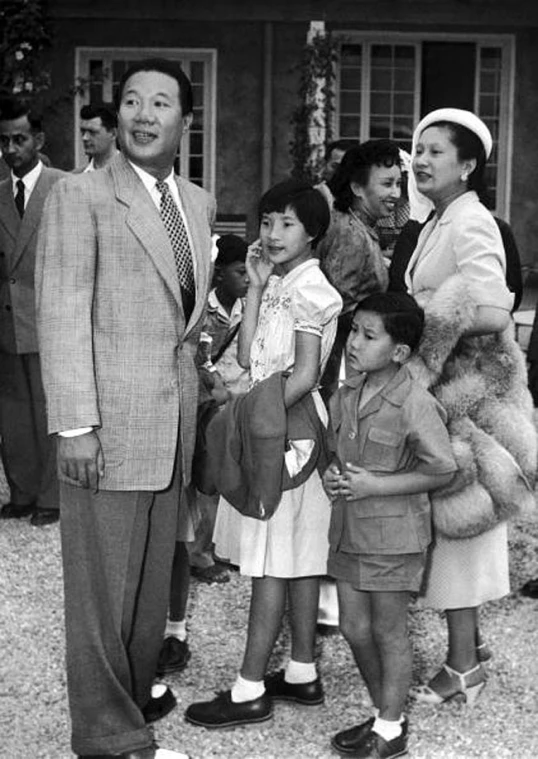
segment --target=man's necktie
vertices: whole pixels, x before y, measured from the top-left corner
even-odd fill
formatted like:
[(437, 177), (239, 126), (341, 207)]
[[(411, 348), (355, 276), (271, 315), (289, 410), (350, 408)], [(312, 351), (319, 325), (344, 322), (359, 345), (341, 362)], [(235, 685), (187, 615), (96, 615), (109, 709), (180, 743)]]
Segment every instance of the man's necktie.
[(195, 286), (192, 254), (186, 228), (179, 210), (165, 181), (159, 180), (156, 183), (156, 188), (161, 195), (160, 208), (161, 216), (171, 242), (174, 254), (182, 296), (185, 319), (187, 322), (194, 308), (195, 296)]
[(23, 181), (20, 178), (16, 183), (17, 191), (15, 195), (14, 200), (16, 207), (20, 217), (22, 218), (24, 214), (25, 202), (25, 186)]

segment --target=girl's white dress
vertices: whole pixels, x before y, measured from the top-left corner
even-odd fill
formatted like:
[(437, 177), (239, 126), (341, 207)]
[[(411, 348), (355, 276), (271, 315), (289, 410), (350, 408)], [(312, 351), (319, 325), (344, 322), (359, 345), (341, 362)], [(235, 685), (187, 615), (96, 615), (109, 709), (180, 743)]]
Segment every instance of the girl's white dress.
[[(217, 556), (239, 566), (242, 574), (255, 577), (270, 576), (284, 578), (291, 578), (325, 574), (328, 551), (328, 531), (330, 515), (330, 503), (322, 487), (320, 476), (316, 469), (304, 484), (292, 490), (285, 491), (273, 516), (267, 522), (243, 516), (222, 497), (219, 502), (214, 534), (215, 550)], [(250, 362), (251, 386), (277, 372), (293, 370), (295, 355), (295, 331), (307, 332), (321, 337), (320, 375), (326, 363), (336, 334), (337, 318), (342, 306), (340, 295), (329, 283), (320, 269), (318, 259), (309, 259), (283, 277), (272, 275), (266, 286), (260, 307), (258, 323), (251, 348)], [(327, 412), (316, 390), (313, 395), (320, 416), (327, 425)]]

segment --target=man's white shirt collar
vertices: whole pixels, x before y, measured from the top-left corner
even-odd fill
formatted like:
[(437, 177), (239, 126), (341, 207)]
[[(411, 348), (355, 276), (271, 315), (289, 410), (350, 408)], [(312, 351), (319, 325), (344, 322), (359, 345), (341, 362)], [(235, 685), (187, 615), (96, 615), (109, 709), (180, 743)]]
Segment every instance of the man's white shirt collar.
[(41, 161), (38, 161), (37, 165), (23, 177), (17, 177), (12, 171), (11, 174), (13, 191), (14, 197), (18, 192), (17, 183), (21, 178), (25, 188), (25, 207), (42, 171), (43, 165)]

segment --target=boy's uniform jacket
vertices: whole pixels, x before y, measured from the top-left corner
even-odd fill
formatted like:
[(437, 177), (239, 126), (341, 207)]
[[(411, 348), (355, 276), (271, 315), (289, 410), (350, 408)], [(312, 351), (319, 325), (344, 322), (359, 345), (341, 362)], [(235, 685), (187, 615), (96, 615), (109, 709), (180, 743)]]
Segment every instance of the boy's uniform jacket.
[[(333, 445), (342, 473), (347, 463), (355, 464), (379, 476), (412, 471), (418, 471), (424, 474), (448, 474), (457, 471), (445, 425), (446, 414), (438, 402), (414, 380), (404, 365), (384, 388), (359, 409), (359, 401), (366, 375), (351, 378), (330, 400), (330, 417), (334, 440)], [(340, 498), (334, 501), (329, 538), (331, 549), (351, 553), (380, 554), (407, 554), (424, 552), (431, 540), (431, 512), (428, 492), (364, 498), (350, 501)]]

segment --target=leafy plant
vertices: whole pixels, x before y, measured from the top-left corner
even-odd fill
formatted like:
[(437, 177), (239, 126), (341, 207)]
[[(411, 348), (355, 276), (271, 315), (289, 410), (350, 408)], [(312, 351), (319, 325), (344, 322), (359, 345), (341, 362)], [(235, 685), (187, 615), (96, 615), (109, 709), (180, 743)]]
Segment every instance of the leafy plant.
[(291, 117), (293, 136), (289, 146), (292, 160), (292, 176), (312, 182), (319, 181), (322, 168), (323, 154), (312, 138), (313, 132), (321, 128), (325, 130), (325, 143), (330, 142), (333, 138), (334, 92), (335, 65), (337, 57), (337, 46), (329, 33), (316, 35), (304, 46), (300, 66), (300, 82), (298, 96), (299, 102)]

